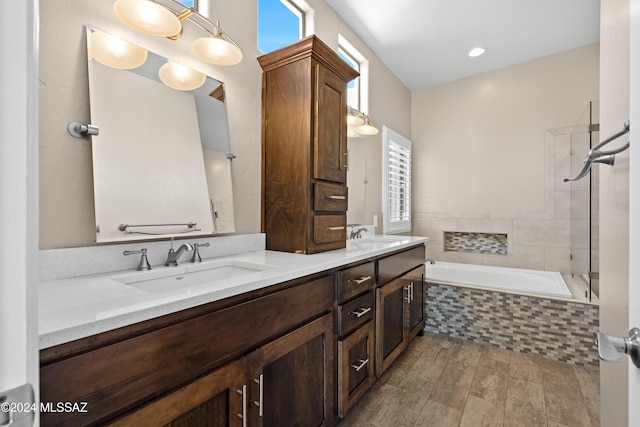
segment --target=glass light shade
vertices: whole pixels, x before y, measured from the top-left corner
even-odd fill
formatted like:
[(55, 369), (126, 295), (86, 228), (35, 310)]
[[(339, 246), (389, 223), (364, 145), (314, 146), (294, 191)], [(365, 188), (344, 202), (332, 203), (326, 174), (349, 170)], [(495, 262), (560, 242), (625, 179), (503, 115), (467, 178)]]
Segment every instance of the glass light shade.
[(234, 65), (240, 62), (242, 58), (242, 52), (237, 46), (219, 36), (204, 37), (194, 40), (192, 44), (193, 51), (202, 59), (208, 62), (219, 65)]
[(117, 16), (126, 24), (135, 29), (148, 34), (167, 37), (176, 35), (180, 33), (182, 29), (182, 24), (176, 15), (169, 9), (151, 0), (117, 0), (114, 4), (114, 10)]
[(183, 65), (169, 61), (159, 68), (159, 76), (162, 82), (169, 87), (178, 90), (183, 90), (183, 91), (196, 89), (204, 84), (206, 79), (206, 75)]
[(475, 47), (469, 51), (468, 56), (473, 57), (477, 57), (485, 53), (485, 49), (481, 47)]
[(90, 46), (90, 57), (107, 66), (118, 69), (130, 69), (138, 67), (145, 63), (147, 56), (147, 50), (117, 37), (99, 30), (95, 30), (91, 35)]
[(362, 135), (369, 136), (378, 134), (379, 130), (372, 125), (368, 118), (367, 118), (364, 124), (356, 127), (354, 129), (355, 132)]
[(347, 124), (350, 126), (359, 126), (364, 124), (364, 120), (359, 116), (356, 116), (352, 114), (349, 114), (347, 118)]

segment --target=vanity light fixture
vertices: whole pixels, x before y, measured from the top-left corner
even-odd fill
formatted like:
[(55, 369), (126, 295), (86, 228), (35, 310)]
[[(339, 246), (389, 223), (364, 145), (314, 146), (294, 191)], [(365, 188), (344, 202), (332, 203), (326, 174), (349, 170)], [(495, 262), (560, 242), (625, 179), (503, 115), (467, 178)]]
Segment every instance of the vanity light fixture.
[(373, 124), (370, 119), (367, 115), (357, 110), (350, 108), (350, 112), (348, 116), (347, 121), (348, 125), (354, 126), (353, 131), (357, 134), (367, 136), (376, 135), (379, 131)]
[(161, 66), (158, 72), (160, 79), (164, 84), (173, 89), (187, 91), (197, 89), (205, 83), (206, 79), (206, 75), (183, 65), (172, 61), (166, 61), (168, 62)]
[(89, 51), (90, 57), (107, 66), (118, 69), (129, 69), (136, 68), (144, 64), (147, 58), (147, 50), (131, 43), (97, 29), (93, 29), (90, 38)]
[(485, 53), (485, 49), (481, 47), (475, 47), (469, 51), (468, 54), (469, 57), (476, 57), (480, 56)]
[(182, 36), (183, 28), (183, 21), (188, 21), (208, 33), (207, 37), (198, 38), (192, 42), (192, 48), (195, 54), (203, 60), (218, 65), (236, 65), (242, 58), (242, 50), (220, 27), (218, 23), (215, 24), (192, 8), (187, 7), (175, 0), (117, 0), (114, 4), (114, 10), (117, 16), (126, 24), (133, 28), (148, 34), (167, 37), (172, 40), (177, 40)]

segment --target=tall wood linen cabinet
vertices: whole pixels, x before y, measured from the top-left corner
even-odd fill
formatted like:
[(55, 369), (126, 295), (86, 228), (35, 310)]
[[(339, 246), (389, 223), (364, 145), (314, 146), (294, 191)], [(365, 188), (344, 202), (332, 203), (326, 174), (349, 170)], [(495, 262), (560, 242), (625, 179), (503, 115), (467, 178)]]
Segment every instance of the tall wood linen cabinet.
[(309, 254), (345, 247), (347, 198), (346, 173), (347, 151), (347, 83), (360, 75), (317, 37), (312, 35), (293, 44), (257, 58), (263, 70), (262, 146), (262, 231), (266, 233), (266, 249)]

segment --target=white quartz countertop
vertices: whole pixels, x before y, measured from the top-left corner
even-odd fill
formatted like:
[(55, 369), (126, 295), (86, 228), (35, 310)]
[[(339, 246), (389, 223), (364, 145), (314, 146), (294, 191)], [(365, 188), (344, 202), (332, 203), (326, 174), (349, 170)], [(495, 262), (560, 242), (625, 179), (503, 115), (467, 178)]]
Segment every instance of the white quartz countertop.
[[(42, 349), (219, 300), (334, 268), (426, 242), (428, 238), (408, 236), (376, 236), (370, 239), (359, 239), (348, 241), (347, 248), (310, 255), (304, 255), (264, 250), (208, 259), (196, 264), (190, 264), (185, 257), (178, 267), (156, 267), (146, 272), (128, 271), (47, 281), (39, 283), (39, 345)], [(200, 281), (193, 285), (184, 286), (182, 281), (178, 289), (154, 289), (138, 283), (129, 283), (141, 278), (161, 277), (170, 275), (174, 278), (188, 268), (202, 270), (212, 267), (230, 265), (242, 270), (243, 266), (252, 267), (243, 274), (221, 279), (219, 273), (225, 269), (210, 270), (212, 277), (211, 281), (206, 280), (206, 272), (199, 271)]]

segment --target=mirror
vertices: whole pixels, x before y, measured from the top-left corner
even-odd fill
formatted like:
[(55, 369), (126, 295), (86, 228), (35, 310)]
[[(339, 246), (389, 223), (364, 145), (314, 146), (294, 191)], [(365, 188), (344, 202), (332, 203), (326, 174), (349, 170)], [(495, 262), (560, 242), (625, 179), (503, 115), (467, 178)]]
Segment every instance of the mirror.
[[(235, 232), (235, 226), (231, 178), (228, 125), (223, 83), (196, 71), (182, 67), (161, 56), (87, 25), (87, 39), (91, 118), (92, 124), (99, 127), (99, 135), (92, 137), (92, 146), (97, 242), (106, 242), (175, 236), (213, 234)], [(169, 68), (180, 67), (175, 73)]]

